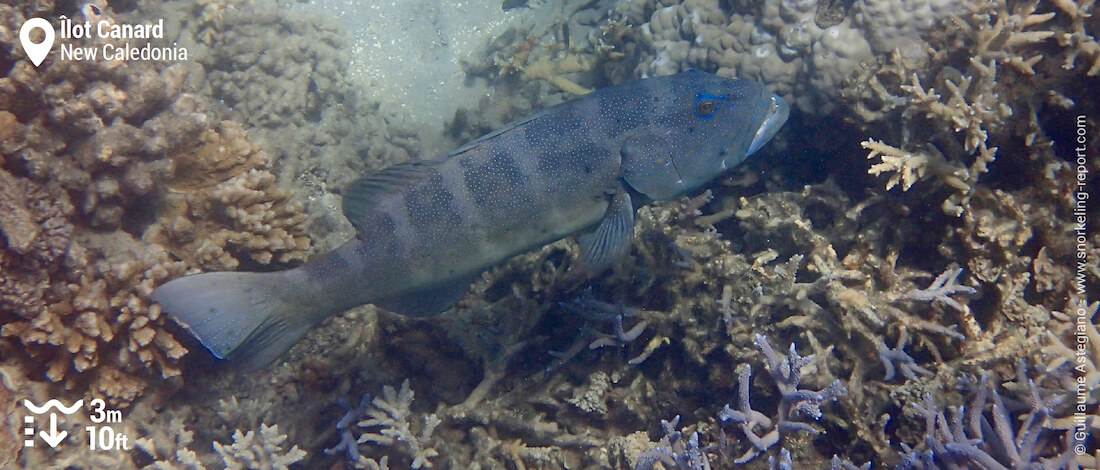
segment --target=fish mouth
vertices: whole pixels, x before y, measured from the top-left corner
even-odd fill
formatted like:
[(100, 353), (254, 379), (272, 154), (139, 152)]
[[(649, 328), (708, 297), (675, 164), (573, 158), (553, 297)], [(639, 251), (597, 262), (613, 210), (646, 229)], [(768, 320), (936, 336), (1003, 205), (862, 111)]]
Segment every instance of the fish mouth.
[(768, 99), (768, 112), (763, 122), (757, 130), (750, 144), (746, 155), (751, 155), (768, 142), (779, 130), (783, 125), (789, 116), (790, 111), (789, 106), (786, 101), (776, 94), (772, 94)]

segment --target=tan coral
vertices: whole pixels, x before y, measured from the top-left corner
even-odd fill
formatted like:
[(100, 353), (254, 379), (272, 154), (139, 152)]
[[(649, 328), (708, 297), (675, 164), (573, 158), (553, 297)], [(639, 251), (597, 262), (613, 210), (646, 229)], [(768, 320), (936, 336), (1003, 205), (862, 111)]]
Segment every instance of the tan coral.
[(172, 417), (167, 426), (151, 429), (149, 434), (134, 439), (134, 446), (155, 461), (150, 467), (167, 470), (206, 470), (198, 455), (188, 447), (193, 443), (193, 432), (188, 429), (183, 419), (178, 417)]
[(869, 139), (860, 143), (863, 148), (871, 150), (866, 159), (870, 160), (879, 157), (880, 163), (872, 164), (868, 170), (868, 174), (877, 176), (887, 172), (893, 173), (886, 182), (885, 189), (889, 190), (901, 183), (901, 191), (907, 191), (918, 181), (923, 179), (928, 165), (929, 157), (925, 155), (915, 155), (873, 139)]
[(948, 162), (963, 157), (946, 158), (936, 146), (928, 145), (929, 152), (909, 152), (871, 139), (862, 143), (863, 147), (871, 150), (868, 160), (879, 155), (883, 163), (872, 165), (867, 173), (876, 175), (888, 171), (898, 172), (887, 182), (887, 190), (902, 181), (904, 191), (924, 176), (924, 167), (931, 163), (935, 173), (945, 183), (958, 191), (943, 202), (945, 212), (958, 216), (972, 187), (976, 184), (980, 176), (988, 171), (988, 165), (994, 161), (997, 149), (988, 145), (990, 129), (999, 129), (1012, 114), (1012, 108), (1002, 101), (995, 87), (997, 73), (996, 61), (991, 59), (988, 63), (972, 57), (970, 75), (947, 73), (943, 80), (948, 93), (944, 95), (922, 85), (916, 72), (911, 75), (911, 82), (900, 86), (908, 95), (908, 105), (902, 114), (904, 118), (910, 119), (915, 116), (922, 116), (934, 123), (944, 133), (961, 134), (963, 151), (976, 156), (968, 167), (957, 167), (957, 163)]
[(168, 184), (169, 188), (181, 192), (185, 192), (215, 185), (247, 170), (267, 165), (269, 159), (256, 143), (248, 139), (246, 131), (234, 121), (223, 120), (215, 127), (211, 127), (205, 130), (200, 138), (200, 144), (193, 148), (185, 148), (181, 153), (174, 156), (175, 170)]
[(1034, 67), (1044, 56), (1037, 53), (1028, 57), (1023, 55), (1032, 53), (1024, 48), (1055, 36), (1055, 32), (1048, 30), (1024, 30), (1034, 26), (1046, 23), (1056, 16), (1054, 12), (1035, 14), (1039, 0), (1033, 0), (1024, 3), (1010, 13), (1007, 2), (996, 2), (974, 3), (967, 5), (969, 18), (965, 18), (961, 15), (952, 18), (953, 24), (975, 40), (974, 54), (985, 59), (994, 59), (1011, 66), (1024, 75), (1035, 75)]
[[(964, 144), (966, 152), (993, 153), (996, 149), (987, 148), (988, 128), (999, 125), (1012, 114), (1011, 108), (1001, 101), (991, 87), (996, 79), (996, 61), (984, 63), (971, 58), (971, 65), (977, 74), (960, 76), (956, 79), (945, 78), (944, 82), (949, 94), (945, 97), (936, 93), (935, 89), (926, 89), (921, 84), (917, 75), (912, 74), (912, 83), (901, 88), (910, 94), (910, 105), (903, 114), (904, 118), (920, 113), (930, 117), (950, 121), (953, 131), (965, 133)], [(972, 171), (979, 174), (985, 171)]]
[(243, 258), (263, 264), (292, 262), (303, 260), (311, 242), (304, 232), (305, 213), (302, 207), (288, 192), (276, 186), (275, 176), (266, 169), (269, 159), (238, 125), (224, 120), (218, 129), (207, 129), (201, 146), (177, 156), (179, 164), (176, 176), (170, 184), (173, 189), (161, 207), (158, 222), (148, 229), (143, 238), (169, 247), (173, 253), (191, 266), (209, 269), (235, 269)]
[(549, 56), (543, 56), (529, 65), (521, 68), (523, 77), (529, 80), (542, 79), (547, 81), (564, 91), (576, 95), (582, 95), (592, 92), (590, 88), (584, 87), (565, 77), (564, 74), (588, 71), (592, 68), (592, 61), (581, 56), (571, 54), (557, 60), (551, 60)]
[[(77, 395), (103, 398), (116, 408), (133, 402), (152, 384), (179, 384), (180, 362), (187, 351), (174, 334), (169, 320), (148, 299), (155, 286), (192, 268), (172, 255), (178, 244), (159, 245), (132, 237), (153, 225), (170, 224), (176, 217), (153, 221), (148, 210), (166, 189), (164, 181), (206, 188), (205, 199), (221, 215), (198, 227), (213, 232), (221, 228), (231, 229), (221, 246), (240, 244), (233, 255), (264, 262), (298, 259), (309, 245), (301, 230), (302, 214), (285, 191), (276, 188), (271, 173), (250, 171), (269, 163), (239, 125), (211, 119), (212, 100), (183, 92), (189, 66), (148, 61), (47, 61), (37, 68), (20, 55), (0, 82), (0, 152), (0, 230), (3, 236), (0, 264), (5, 274), (0, 281), (0, 346), (24, 364), (27, 376), (61, 385)], [(0, 5), (4, 13), (0, 31), (18, 30), (21, 16), (8, 5)], [(110, 41), (91, 38), (76, 44), (95, 48)], [(104, 8), (97, 14), (112, 24), (120, 23)], [(3, 34), (4, 45), (18, 48), (11, 34)], [(233, 199), (243, 191), (251, 200)]]
[(117, 233), (110, 236), (88, 238), (70, 248), (70, 261), (82, 263), (75, 278), (54, 274), (59, 279), (46, 281), (59, 285), (61, 298), (43, 297), (41, 303), (46, 306), (35, 315), (8, 322), (2, 329), (3, 337), (18, 338), (26, 347), (25, 353), (43, 361), (45, 377), (75, 390), (87, 390), (88, 396), (107, 399), (112, 405), (125, 405), (137, 397), (147, 386), (147, 380), (133, 375), (147, 369), (158, 370), (160, 378), (170, 378), (179, 375), (178, 361), (188, 351), (164, 329), (165, 320), (160, 315), (159, 307), (151, 306), (148, 297), (154, 285), (183, 272), (183, 263), (169, 261), (166, 252), (158, 247), (143, 245), (128, 237)]
[(1095, 10), (1095, 0), (1053, 0), (1053, 3), (1071, 18), (1071, 30), (1062, 32), (1056, 36), (1059, 44), (1066, 48), (1063, 69), (1073, 69), (1077, 68), (1079, 58), (1083, 56), (1088, 67), (1084, 73), (1088, 76), (1100, 75), (1100, 45), (1097, 41), (1094, 33), (1090, 34), (1086, 29), (1085, 21), (1095, 13), (1089, 14)]
[(233, 435), (233, 444), (214, 443), (214, 448), (221, 456), (227, 469), (236, 470), (259, 468), (277, 470), (287, 470), (289, 466), (301, 460), (307, 455), (306, 451), (300, 449), (295, 445), (289, 449), (283, 450), (283, 444), (287, 439), (287, 435), (279, 433), (278, 425), (269, 426), (261, 424), (258, 432), (250, 430), (246, 434), (237, 429)]

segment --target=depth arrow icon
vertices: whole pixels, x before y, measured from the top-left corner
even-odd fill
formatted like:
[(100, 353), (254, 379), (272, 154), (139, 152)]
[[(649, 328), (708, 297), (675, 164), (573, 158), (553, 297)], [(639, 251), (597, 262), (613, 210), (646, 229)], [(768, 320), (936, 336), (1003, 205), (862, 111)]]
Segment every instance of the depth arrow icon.
[(39, 435), (51, 448), (56, 447), (59, 443), (65, 439), (68, 433), (63, 430), (59, 433), (57, 430), (57, 419), (56, 414), (52, 413), (50, 415), (50, 432), (40, 431)]

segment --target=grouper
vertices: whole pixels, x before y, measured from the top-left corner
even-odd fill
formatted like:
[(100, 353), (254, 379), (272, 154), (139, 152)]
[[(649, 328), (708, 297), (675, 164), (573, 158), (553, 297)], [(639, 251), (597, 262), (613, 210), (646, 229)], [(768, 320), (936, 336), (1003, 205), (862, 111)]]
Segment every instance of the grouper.
[(356, 237), (336, 249), (294, 269), (266, 273), (210, 272), (175, 279), (157, 288), (151, 297), (214, 354), (247, 370), (258, 369), (279, 357), (322, 319), (369, 302), (393, 312), (415, 316), (436, 315), (454, 304), (480, 273), (516, 255), (574, 235), (580, 247), (579, 267), (590, 274), (599, 272), (630, 252), (635, 210), (646, 202), (676, 198), (709, 183), (753, 154), (774, 136), (789, 116), (788, 104), (760, 83), (693, 71), (669, 76), (644, 79), (602, 89), (523, 118), (437, 158), (404, 162), (358, 179), (343, 190), (343, 213), (356, 230)]

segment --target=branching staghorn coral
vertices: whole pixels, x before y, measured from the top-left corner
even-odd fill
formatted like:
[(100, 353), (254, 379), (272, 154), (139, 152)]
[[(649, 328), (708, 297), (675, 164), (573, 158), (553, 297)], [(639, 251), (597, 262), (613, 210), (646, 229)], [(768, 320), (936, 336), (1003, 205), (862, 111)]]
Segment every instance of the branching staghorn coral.
[(1063, 65), (1064, 69), (1076, 69), (1080, 63), (1088, 67), (1085, 72), (1087, 76), (1095, 76), (1100, 74), (1100, 46), (1095, 37), (1096, 31), (1089, 33), (1086, 26), (1086, 21), (1095, 15), (1089, 13), (1095, 10), (1095, 0), (1053, 0), (1052, 2), (1063, 12), (1071, 18), (1072, 24), (1071, 31), (1064, 32), (1056, 36), (1058, 43), (1067, 49)]
[(351, 464), (360, 467), (366, 466), (367, 458), (358, 453), (357, 440), (352, 433), (353, 425), (357, 423), (360, 418), (364, 416), (371, 402), (370, 394), (366, 394), (361, 399), (358, 406), (353, 406), (342, 396), (339, 403), (349, 409), (337, 422), (335, 426), (340, 438), (339, 442), (333, 447), (324, 449), (323, 453), (327, 455), (338, 455), (343, 453)]
[(957, 285), (956, 281), (958, 277), (962, 272), (962, 268), (947, 269), (933, 280), (929, 287), (922, 289), (914, 289), (905, 294), (905, 299), (930, 302), (941, 302), (960, 312), (964, 312), (966, 307), (951, 297), (952, 294), (961, 293), (973, 294), (977, 292), (974, 288), (967, 286)]
[[(1001, 125), (1012, 112), (993, 89), (996, 78), (996, 61), (983, 62), (971, 58), (971, 69), (975, 74), (943, 79), (949, 93), (945, 99), (932, 88), (925, 89), (916, 73), (912, 73), (911, 84), (900, 87), (908, 94), (908, 104), (902, 115), (908, 119), (919, 113), (940, 127), (941, 133), (964, 132), (963, 150), (967, 154), (977, 154), (969, 168), (950, 163), (939, 148), (930, 144), (926, 152), (909, 152), (870, 139), (860, 144), (871, 151), (867, 158), (879, 157), (881, 162), (871, 166), (867, 172), (875, 176), (888, 171), (899, 173), (891, 177), (885, 186), (888, 190), (901, 181), (905, 192), (916, 182), (923, 178), (927, 167), (946, 184), (965, 196), (981, 174), (988, 172), (987, 165), (995, 159), (996, 148), (987, 146), (988, 127)], [(961, 214), (961, 200), (950, 198), (944, 204), (944, 209), (957, 215)]]
[(674, 469), (687, 470), (710, 470), (711, 466), (704, 449), (699, 446), (699, 432), (694, 432), (685, 440), (683, 436), (684, 432), (676, 429), (681, 417), (677, 415), (671, 422), (662, 420), (661, 426), (665, 434), (655, 448), (645, 451), (637, 456), (633, 468), (635, 470), (651, 470), (659, 461), (666, 470)]
[[(905, 299), (909, 292), (927, 287), (935, 275), (903, 265), (897, 253), (906, 232), (917, 228), (883, 210), (891, 210), (885, 199), (876, 198), (854, 205), (828, 181), (797, 192), (768, 193), (742, 200), (735, 215), (744, 233), (746, 258), (761, 260), (738, 278), (752, 280), (730, 283), (729, 293), (716, 296), (730, 306), (714, 309), (735, 311), (726, 332), (737, 339), (768, 329), (803, 337), (812, 351), (820, 355), (833, 348), (836, 355), (848, 360), (829, 362), (823, 371), (826, 377), (846, 379), (850, 392), (841, 399), (845, 411), (852, 411), (862, 417), (848, 420), (848, 432), (874, 447), (877, 455), (893, 455), (886, 426), (886, 408), (906, 403), (908, 394), (918, 395), (925, 388), (944, 381), (951, 383), (963, 354), (980, 355), (983, 347), (972, 343), (972, 336), (983, 333), (980, 326), (973, 329), (974, 315), (969, 309), (962, 313), (940, 302), (929, 303)], [(899, 352), (914, 358), (911, 364), (933, 373), (929, 378), (913, 369), (918, 378), (895, 385), (869, 385), (883, 380), (889, 370), (879, 358), (883, 350)], [(887, 356), (891, 367), (911, 363), (891, 352)], [(878, 386), (899, 390), (888, 396), (872, 392)], [(897, 339), (906, 351), (886, 347)], [(877, 225), (884, 220), (893, 221), (888, 225)], [(954, 325), (962, 327), (965, 337)], [(994, 360), (984, 355), (982, 361)]]
[[(972, 50), (985, 59), (993, 59), (1010, 66), (1026, 76), (1036, 74), (1033, 66), (1044, 58), (1041, 54), (1025, 50), (1025, 46), (1032, 45), (1053, 37), (1055, 33), (1049, 30), (1035, 30), (1030, 28), (1048, 23), (1056, 14), (1052, 12), (1036, 14), (1036, 9), (1040, 0), (1031, 0), (1018, 3), (1010, 13), (1008, 2), (995, 2), (984, 4), (972, 4), (967, 6), (968, 13), (951, 17), (951, 24), (961, 29), (964, 34), (976, 40), (976, 47)], [(1024, 54), (1035, 54), (1025, 58)], [(968, 14), (972, 17), (964, 18)]]
[(147, 467), (155, 470), (207, 470), (196, 453), (188, 447), (193, 443), (193, 432), (188, 429), (182, 419), (174, 417), (166, 429), (159, 429), (154, 435), (148, 435), (135, 439), (136, 448), (155, 460)]
[[(414, 416), (410, 408), (414, 395), (406, 378), (399, 391), (390, 386), (384, 386), (382, 395), (370, 401), (370, 406), (358, 413), (365, 418), (358, 422), (358, 426), (367, 429), (360, 434), (356, 443), (386, 446), (408, 456), (410, 460), (410, 467), (415, 469), (432, 467), (431, 459), (439, 455), (433, 447), (432, 435), (436, 428), (442, 421), (435, 413), (424, 415), (422, 424), (417, 426), (409, 422)], [(345, 451), (351, 456), (353, 451), (349, 446)]]
[(906, 353), (902, 348), (906, 345), (908, 338), (908, 333), (906, 329), (902, 329), (898, 339), (897, 344), (894, 349), (888, 348), (883, 342), (876, 345), (879, 357), (883, 364), (885, 371), (884, 381), (889, 381), (893, 379), (898, 368), (900, 368), (903, 376), (907, 379), (916, 379), (917, 375), (926, 376), (930, 376), (934, 375), (932, 372), (918, 365), (913, 357)]
[[(737, 423), (752, 446), (731, 463), (741, 465), (756, 458), (794, 432), (819, 433), (818, 429), (806, 422), (806, 418), (818, 420), (822, 417), (821, 405), (835, 400), (847, 391), (838, 379), (819, 391), (798, 388), (801, 381), (801, 369), (813, 360), (815, 356), (801, 357), (796, 351), (793, 342), (786, 358), (775, 352), (763, 335), (756, 335), (755, 345), (764, 356), (768, 371), (779, 389), (780, 395), (776, 419), (772, 420), (764, 414), (751, 408), (749, 396), (751, 369), (747, 364), (739, 369), (737, 385), (738, 403), (736, 410), (727, 405), (718, 413), (719, 421)], [(706, 453), (716, 448), (712, 445), (701, 446), (699, 431), (693, 432), (685, 441), (686, 430), (676, 430), (681, 417), (677, 416), (670, 422), (662, 420), (661, 425), (664, 434), (657, 446), (635, 455), (633, 469), (648, 470), (659, 462), (666, 468), (675, 468), (687, 470), (709, 469), (712, 465)], [(733, 444), (728, 442), (722, 429), (720, 440), (716, 449), (723, 458)], [(775, 459), (770, 458), (770, 466), (775, 469)], [(785, 447), (781, 452), (789, 456)]]
[(888, 178), (884, 188), (889, 191), (900, 183), (902, 191), (907, 191), (916, 183), (924, 179), (927, 172), (939, 177), (944, 183), (958, 190), (965, 191), (970, 187), (963, 181), (966, 173), (965, 169), (948, 163), (943, 154), (932, 146), (925, 151), (909, 152), (873, 139), (869, 139), (860, 143), (863, 148), (870, 150), (867, 156), (868, 161), (878, 157), (880, 162), (871, 165), (867, 173), (876, 176), (886, 173), (892, 173)]
[[(615, 305), (595, 299), (588, 288), (583, 294), (572, 301), (559, 303), (565, 310), (584, 319), (586, 324), (581, 328), (581, 333), (570, 348), (563, 352), (550, 351), (556, 362), (547, 369), (555, 369), (581, 352), (587, 343), (587, 349), (597, 349), (607, 347), (617, 347), (622, 348), (635, 341), (645, 332), (648, 323), (645, 319), (637, 320), (629, 330), (624, 329), (624, 317), (638, 317), (641, 311), (622, 305)], [(648, 347), (627, 362), (633, 366), (645, 361), (662, 342), (667, 342), (667, 338), (655, 338)], [(611, 324), (613, 329), (612, 333), (605, 333), (592, 328), (588, 323)]]
[(742, 368), (738, 378), (738, 407), (734, 410), (727, 405), (718, 415), (721, 420), (739, 424), (742, 432), (753, 446), (733, 462), (740, 464), (748, 462), (783, 440), (786, 435), (796, 432), (808, 432), (815, 435), (819, 431), (803, 419), (808, 418), (819, 420), (822, 414), (820, 407), (823, 403), (834, 401), (847, 390), (838, 379), (819, 391), (800, 389), (801, 369), (814, 359), (813, 355), (802, 357), (796, 351), (792, 342), (788, 355), (784, 357), (774, 351), (763, 335), (757, 335), (754, 343), (764, 355), (769, 373), (779, 389), (780, 395), (777, 417), (774, 421), (750, 406), (749, 391), (751, 368), (747, 365)]
[(912, 407), (925, 424), (924, 442), (914, 447), (903, 444), (902, 462), (896, 467), (900, 470), (915, 469), (944, 469), (981, 468), (991, 470), (1005, 470), (1009, 468), (1082, 469), (1073, 449), (1072, 431), (1059, 432), (1049, 426), (1054, 410), (1063, 400), (1061, 396), (1046, 397), (1038, 388), (1034, 380), (1028, 379), (1021, 366), (1016, 385), (1023, 386), (1021, 400), (1031, 409), (1015, 410), (1008, 407), (987, 375), (983, 374), (968, 406), (955, 408), (953, 413), (946, 413), (930, 394), (925, 394), (922, 403), (913, 403)]
[[(887, 251), (882, 255), (860, 249), (857, 240), (870, 241), (900, 227), (862, 227), (854, 229), (860, 215), (830, 209), (825, 214), (818, 210), (827, 207), (848, 207), (848, 199), (828, 183), (798, 193), (790, 192), (770, 194), (751, 200), (743, 199), (734, 215), (754, 235), (772, 240), (771, 245), (788, 246), (788, 252), (794, 252), (782, 263), (773, 262), (778, 254), (766, 251), (753, 256), (763, 261), (753, 268), (756, 272), (763, 271), (769, 285), (754, 295), (745, 296), (743, 301), (750, 317), (756, 317), (778, 309), (785, 314), (774, 321), (779, 328), (795, 327), (818, 330), (824, 338), (832, 334), (820, 329), (819, 317), (835, 317), (832, 321), (842, 325), (847, 334), (865, 338), (870, 346), (881, 342), (882, 329), (904, 328), (924, 336), (941, 336), (962, 339), (961, 335), (948, 326), (954, 322), (949, 318), (937, 318), (931, 321), (892, 305), (916, 287), (902, 289), (901, 284), (910, 285), (911, 279), (928, 274), (895, 268), (896, 254)], [(875, 348), (862, 352), (851, 352), (855, 357), (874, 356)], [(874, 266), (891, 266), (885, 279), (876, 279), (883, 274)], [(837, 253), (837, 246), (849, 246), (849, 252)], [(815, 220), (810, 219), (807, 208), (815, 208)], [(847, 349), (857, 345), (841, 342), (839, 347)], [(922, 344), (931, 344), (928, 339), (921, 339)]]
[(868, 170), (869, 174), (877, 176), (883, 173), (892, 172), (885, 185), (885, 189), (889, 190), (901, 183), (901, 191), (907, 191), (917, 182), (923, 179), (930, 161), (938, 157), (938, 161), (943, 161), (942, 154), (937, 153), (932, 156), (921, 154), (914, 154), (872, 139), (861, 142), (863, 148), (870, 150), (867, 159), (871, 160), (878, 157), (881, 161), (872, 165)]
[[(895, 58), (885, 61), (867, 76), (885, 78), (886, 88), (879, 83), (879, 108), (895, 110), (894, 102), (904, 102), (902, 117), (908, 122), (895, 137), (902, 144), (895, 146), (872, 139), (862, 142), (871, 151), (867, 159), (881, 158), (881, 162), (873, 164), (868, 172), (874, 175), (893, 173), (886, 184), (889, 189), (902, 182), (905, 191), (917, 181), (933, 175), (953, 190), (943, 202), (945, 212), (959, 217), (965, 209), (980, 176), (987, 173), (997, 151), (994, 142), (1004, 142), (1016, 134), (1011, 130), (1027, 119), (1030, 129), (1026, 142), (1029, 147), (1044, 144), (1042, 127), (1034, 116), (1045, 101), (1073, 104), (1071, 100), (1060, 94), (1058, 85), (1069, 83), (1051, 72), (1049, 48), (1043, 48), (1065, 27), (1055, 12), (1036, 12), (1042, 7), (1038, 1), (999, 0), (990, 2), (969, 2), (945, 20), (949, 33), (929, 41), (929, 49), (940, 52), (932, 56), (930, 66), (916, 66)], [(962, 45), (968, 48), (968, 59), (960, 64), (948, 52)], [(1024, 91), (1050, 88), (1046, 95)], [(876, 120), (887, 118), (887, 114), (879, 114)]]
[(961, 11), (947, 17), (952, 43), (939, 38), (930, 42), (930, 48), (947, 50), (962, 43), (970, 48), (970, 57), (964, 64), (953, 63), (947, 53), (933, 54), (931, 68), (907, 64), (895, 56), (867, 74), (872, 77), (885, 76), (890, 90), (879, 84), (880, 108), (894, 109), (893, 102), (904, 102), (902, 118), (915, 124), (902, 126), (901, 145), (895, 146), (872, 139), (863, 142), (863, 146), (871, 151), (867, 159), (881, 158), (881, 162), (873, 164), (868, 172), (874, 175), (891, 172), (886, 188), (892, 188), (900, 181), (906, 191), (917, 181), (932, 175), (954, 190), (943, 203), (944, 212), (957, 216), (965, 210), (969, 196), (979, 177), (989, 171), (988, 165), (994, 161), (997, 149), (991, 142), (1007, 137), (1004, 133), (1012, 123), (1040, 105), (1041, 96), (1020, 91), (1047, 87), (1036, 84), (1053, 78), (1033, 68), (1044, 59), (1041, 46), (1056, 35), (1055, 12), (1036, 13), (1038, 1), (1000, 1), (964, 3)]
[(1100, 346), (1100, 332), (1097, 327), (1097, 314), (1100, 309), (1100, 300), (1087, 304), (1082, 300), (1078, 300), (1076, 308), (1067, 313), (1055, 312), (1051, 322), (1051, 329), (1045, 332), (1046, 344), (1041, 348), (1044, 356), (1051, 358), (1045, 369), (1049, 373), (1072, 372), (1078, 379), (1073, 387), (1089, 391), (1084, 400), (1086, 405), (1093, 405), (1100, 402)]
[(269, 426), (261, 424), (258, 433), (251, 430), (244, 434), (238, 429), (233, 433), (233, 444), (224, 444), (216, 441), (213, 445), (215, 450), (222, 458), (228, 470), (287, 470), (290, 465), (299, 461), (306, 457), (307, 453), (296, 445), (284, 451), (283, 444), (288, 437), (284, 434), (279, 434), (278, 425)]

